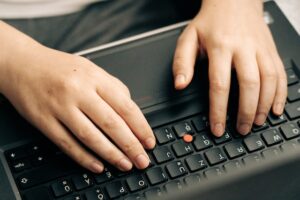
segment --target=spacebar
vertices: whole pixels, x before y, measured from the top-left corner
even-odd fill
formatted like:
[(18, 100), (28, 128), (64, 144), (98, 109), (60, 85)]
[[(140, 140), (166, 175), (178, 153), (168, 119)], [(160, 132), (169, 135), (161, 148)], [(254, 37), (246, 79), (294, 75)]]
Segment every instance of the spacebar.
[(60, 177), (65, 176), (77, 170), (78, 169), (78, 165), (68, 159), (67, 163), (65, 157), (63, 161), (62, 158), (59, 158), (37, 169), (32, 170), (24, 173), (19, 176), (18, 175), (17, 184), (23, 189), (28, 188), (44, 182), (46, 182)]

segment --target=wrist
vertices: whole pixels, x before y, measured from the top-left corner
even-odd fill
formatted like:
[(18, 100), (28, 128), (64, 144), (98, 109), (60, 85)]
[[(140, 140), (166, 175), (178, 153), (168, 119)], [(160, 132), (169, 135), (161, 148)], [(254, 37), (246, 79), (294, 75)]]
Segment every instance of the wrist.
[(15, 29), (1, 21), (0, 22), (0, 42), (1, 46), (0, 57), (0, 93), (5, 95), (5, 91), (9, 89), (10, 82), (13, 81), (12, 76), (20, 68), (22, 68), (29, 59), (33, 57), (33, 52), (38, 52), (37, 50), (43, 46), (31, 38)]

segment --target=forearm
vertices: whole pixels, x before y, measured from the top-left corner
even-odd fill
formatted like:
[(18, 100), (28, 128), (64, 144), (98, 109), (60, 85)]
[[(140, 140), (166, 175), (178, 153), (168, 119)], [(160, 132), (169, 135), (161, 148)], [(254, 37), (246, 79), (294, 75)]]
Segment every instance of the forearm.
[(0, 93), (4, 93), (5, 89), (9, 83), (9, 73), (17, 67), (22, 67), (28, 58), (29, 60), (31, 56), (35, 51), (36, 53), (35, 49), (38, 49), (42, 46), (37, 42), (33, 40), (33, 39), (12, 27), (0, 20), (0, 42), (1, 46), (0, 57)]

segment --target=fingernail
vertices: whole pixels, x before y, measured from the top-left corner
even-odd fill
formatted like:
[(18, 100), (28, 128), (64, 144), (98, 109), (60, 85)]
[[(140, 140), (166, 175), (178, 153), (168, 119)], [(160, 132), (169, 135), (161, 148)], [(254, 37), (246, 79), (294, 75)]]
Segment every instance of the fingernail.
[(244, 124), (240, 124), (238, 127), (238, 130), (240, 134), (245, 135), (249, 133), (250, 131), (250, 125), (246, 123), (242, 123)]
[(99, 173), (103, 172), (104, 166), (96, 162), (93, 162), (91, 166), (93, 172), (98, 173)]
[(213, 128), (213, 132), (216, 136), (221, 137), (223, 135), (224, 131), (224, 127), (222, 123), (216, 123)]
[(275, 114), (281, 115), (279, 114), (282, 114), (283, 110), (283, 104), (281, 103), (277, 103), (275, 106), (275, 110), (274, 108)]
[(128, 171), (131, 170), (132, 166), (132, 163), (128, 160), (124, 158), (120, 160), (119, 163), (119, 168), (124, 171)]
[(184, 75), (182, 74), (180, 74), (176, 76), (175, 82), (175, 86), (178, 87), (184, 84), (185, 84), (186, 79)]
[(261, 125), (265, 122), (266, 118), (266, 114), (262, 113), (257, 113), (255, 118), (255, 122), (257, 125)]
[(137, 156), (135, 160), (135, 166), (136, 164), (137, 168), (142, 169), (146, 168), (149, 164), (149, 157), (148, 159), (145, 155), (141, 154)]
[(148, 138), (147, 140), (146, 138), (145, 145), (147, 149), (151, 149), (154, 148), (155, 144), (155, 139), (153, 138)]

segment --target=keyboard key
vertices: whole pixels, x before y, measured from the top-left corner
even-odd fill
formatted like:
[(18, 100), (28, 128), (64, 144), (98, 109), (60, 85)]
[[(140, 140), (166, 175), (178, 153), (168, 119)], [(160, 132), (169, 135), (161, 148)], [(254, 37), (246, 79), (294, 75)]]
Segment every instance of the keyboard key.
[(242, 169), (242, 163), (241, 165), (240, 161), (236, 160), (232, 161), (231, 161), (223, 165), (223, 166), (225, 170), (225, 171), (230, 173), (232, 172), (236, 172), (238, 170)]
[(209, 122), (207, 116), (203, 115), (199, 115), (201, 116), (197, 116), (193, 118), (192, 117), (192, 122), (195, 127), (197, 132), (200, 132), (208, 128), (209, 124)]
[(299, 117), (300, 117), (300, 101), (298, 102), (296, 102), (286, 105), (285, 109), (289, 118), (291, 119), (295, 119)]
[(5, 153), (6, 157), (7, 160), (10, 161), (14, 161), (18, 160), (22, 158), (24, 158), (30, 155), (26, 150), (26, 147), (18, 147), (20, 148), (15, 148), (17, 149), (10, 150)]
[(119, 197), (123, 195), (127, 194), (127, 192), (126, 188), (122, 185), (121, 181), (114, 181), (116, 182), (108, 183), (105, 188), (110, 199), (111, 197), (111, 199)]
[(244, 163), (246, 166), (260, 163), (261, 161), (261, 157), (257, 154), (252, 154), (242, 159)]
[(174, 125), (173, 129), (174, 127), (175, 133), (176, 133), (178, 137), (182, 137), (185, 134), (194, 134), (194, 131), (192, 127), (189, 122), (181, 122), (183, 123), (179, 123), (175, 125)]
[(42, 150), (46, 150), (41, 146), (43, 145), (39, 143), (36, 143), (28, 145), (28, 149), (27, 150), (30, 155), (33, 155), (40, 154)]
[(297, 83), (299, 80), (297, 76), (293, 70), (291, 69), (287, 70), (286, 71), (287, 77), (288, 85), (291, 85)]
[(85, 173), (81, 173), (83, 174), (74, 175), (72, 178), (72, 181), (74, 185), (76, 190), (80, 190), (84, 189), (93, 185), (93, 182), (89, 174)]
[(187, 170), (186, 169), (181, 161), (175, 161), (173, 162), (169, 163), (171, 164), (166, 165), (166, 169), (169, 174), (171, 178), (176, 178), (184, 175), (187, 174)]
[(73, 195), (65, 198), (62, 200), (83, 200), (83, 197), (81, 195), (77, 194), (78, 195)]
[(291, 59), (289, 58), (285, 59), (284, 58), (283, 62), (285, 69), (288, 69), (293, 68), (293, 63)]
[(166, 176), (160, 167), (157, 167), (149, 169), (146, 171), (146, 175), (149, 180), (150, 184), (153, 185), (161, 183), (167, 181), (167, 177)]
[(147, 200), (152, 200), (152, 199), (154, 200), (159, 199), (161, 198), (163, 194), (160, 188), (156, 187), (155, 187), (153, 188), (152, 188), (145, 192), (144, 194)]
[(197, 151), (203, 150), (209, 148), (213, 146), (212, 142), (207, 135), (208, 134), (202, 133), (198, 135), (195, 138), (194, 143), (193, 141), (194, 146)]
[(266, 159), (271, 159), (280, 155), (280, 150), (276, 148), (269, 148), (271, 149), (264, 150), (262, 153), (263, 157)]
[(230, 134), (229, 135), (228, 131), (225, 131), (223, 135), (221, 137), (217, 137), (213, 136), (213, 139), (214, 141), (217, 145), (220, 144), (230, 141), (232, 138)]
[(96, 187), (96, 188), (89, 190), (85, 193), (85, 196), (86, 200), (105, 200), (108, 198), (105, 198), (105, 196), (103, 192), (100, 188), (101, 187)]
[(44, 164), (46, 161), (46, 155), (43, 154), (39, 154), (32, 157), (34, 158), (31, 159), (31, 163), (35, 166), (39, 166)]
[(211, 149), (205, 152), (204, 154), (208, 161), (210, 165), (215, 165), (223, 162), (227, 160), (225, 154), (221, 151), (222, 150), (218, 148), (214, 148), (212, 149)]
[[(28, 188), (41, 183), (67, 175), (77, 170), (77, 166), (73, 161), (69, 161), (69, 158), (68, 158), (64, 156), (60, 156), (48, 164), (27, 172), (25, 172), (18, 176), (17, 180), (17, 184), (23, 189)], [(60, 163), (64, 163), (63, 165)]]
[(199, 174), (192, 174), (194, 175), (190, 175), (184, 178), (184, 183), (188, 186), (193, 186), (202, 182), (202, 180)]
[(284, 114), (283, 114), (279, 116), (273, 115), (275, 114), (270, 113), (268, 116), (268, 118), (272, 126), (273, 126), (286, 122), (287, 120)]
[(285, 124), (280, 127), (281, 132), (285, 138), (289, 140), (290, 139), (297, 137), (300, 135), (300, 130), (296, 123), (290, 122)]
[(267, 145), (270, 146), (277, 144), (283, 141), (282, 137), (277, 129), (272, 129), (268, 130), (262, 133), (262, 136)]
[(172, 181), (166, 184), (164, 187), (167, 193), (173, 193), (177, 191), (179, 191), (183, 189), (183, 186), (179, 180), (175, 180), (173, 181)]
[(146, 200), (146, 198), (141, 196), (137, 194), (133, 194), (135, 195), (131, 195), (125, 198), (124, 200)]
[(164, 144), (175, 140), (175, 136), (173, 132), (170, 128), (161, 128), (159, 129), (154, 131), (154, 133), (156, 137), (158, 144)]
[(226, 152), (230, 159), (236, 158), (241, 156), (245, 154), (246, 152), (245, 148), (243, 146), (240, 142), (234, 142), (230, 143), (224, 146)]
[(205, 171), (204, 174), (205, 175), (207, 179), (216, 178), (221, 176), (224, 175), (224, 171), (218, 167), (214, 167), (212, 168), (211, 168)]
[(26, 192), (25, 191), (24, 198), (26, 200), (50, 200), (54, 199), (50, 196), (49, 191), (47, 187), (42, 186), (42, 187), (35, 188), (30, 190)]
[(173, 151), (174, 151), (176, 156), (179, 157), (180, 157), (193, 153), (193, 150), (191, 145), (187, 143), (179, 141), (179, 142), (174, 143), (172, 146)]
[(141, 175), (133, 175), (129, 177), (126, 180), (126, 182), (130, 191), (133, 192), (140, 190), (141, 190), (147, 187), (147, 184), (144, 179)]
[(287, 142), (283, 144), (280, 146), (282, 151), (285, 152), (291, 152), (296, 150), (300, 150), (299, 146), (300, 147), (298, 142), (292, 141), (288, 141), (290, 142)]
[(153, 157), (149, 152), (148, 154), (149, 160), (150, 160), (148, 168), (153, 167), (155, 164)]
[(259, 126), (255, 124), (253, 124), (252, 131), (255, 132), (261, 131), (266, 129), (269, 128), (269, 125), (267, 121), (266, 121), (262, 124), (264, 125)]
[(168, 161), (175, 159), (174, 158), (174, 157), (172, 153), (167, 146), (160, 146), (162, 147), (155, 148), (153, 151), (153, 155), (158, 164)]
[(264, 144), (260, 137), (256, 135), (252, 136), (250, 136), (245, 138), (244, 140), (244, 144), (245, 144), (247, 149), (249, 152), (253, 152), (264, 148)]
[(68, 194), (72, 193), (72, 188), (70, 182), (67, 180), (63, 180), (52, 184), (51, 187), (53, 192), (55, 196), (56, 197), (60, 197), (65, 195)]
[(300, 99), (300, 85), (299, 83), (288, 87), (288, 100), (291, 101), (295, 101)]
[(196, 154), (192, 155), (185, 159), (185, 161), (190, 171), (194, 172), (195, 171), (206, 168), (207, 166), (207, 165), (203, 157), (201, 157), (203, 156), (199, 154)]
[(109, 181), (113, 179), (113, 175), (112, 175), (111, 171), (108, 170), (108, 168), (104, 168), (104, 171), (100, 174), (94, 174), (94, 177), (97, 184), (99, 184)]
[(11, 163), (11, 164), (13, 171), (18, 172), (20, 172), (31, 167), (31, 166), (30, 162), (26, 159), (22, 159), (22, 160), (15, 161)]

